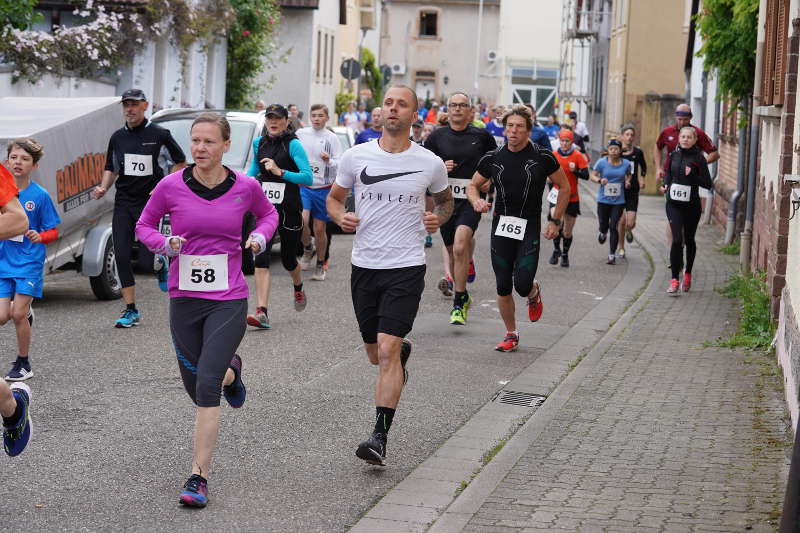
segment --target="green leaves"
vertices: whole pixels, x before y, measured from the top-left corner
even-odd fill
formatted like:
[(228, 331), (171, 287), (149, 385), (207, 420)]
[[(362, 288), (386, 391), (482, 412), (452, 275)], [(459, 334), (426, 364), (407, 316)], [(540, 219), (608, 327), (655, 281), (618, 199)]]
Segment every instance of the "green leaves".
[(718, 80), (719, 96), (740, 101), (752, 95), (755, 79), (756, 46), (759, 0), (704, 0), (702, 12), (698, 13), (695, 20), (699, 32), (703, 40), (703, 45), (696, 54), (705, 59), (706, 70), (718, 69)]
[(35, 23), (42, 22), (44, 19), (42, 14), (34, 10), (38, 0), (0, 0), (0, 28), (7, 28), (12, 27), (21, 30), (26, 30), (31, 28)]

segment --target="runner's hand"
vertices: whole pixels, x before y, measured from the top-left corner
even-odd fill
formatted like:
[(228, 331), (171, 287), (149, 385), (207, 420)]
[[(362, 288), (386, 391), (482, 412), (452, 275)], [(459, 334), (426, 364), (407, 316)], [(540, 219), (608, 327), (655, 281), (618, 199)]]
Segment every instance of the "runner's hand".
[(549, 221), (546, 227), (543, 235), (545, 239), (551, 240), (557, 237), (560, 232), (560, 227), (551, 221)]
[(250, 248), (254, 254), (258, 254), (260, 252), (261, 248), (260, 244), (256, 241), (253, 240), (252, 237), (249, 237), (244, 246), (245, 249)]
[(275, 162), (275, 161), (269, 158), (265, 158), (260, 161), (264, 165), (266, 170), (271, 173), (277, 176), (282, 176), (282, 171)]
[(631, 184), (630, 180), (626, 180), (625, 183), (625, 188), (630, 190)]
[(660, 168), (658, 171), (658, 177), (659, 179), (663, 179), (665, 177), (666, 173), (663, 168)]
[(600, 183), (602, 185), (606, 185), (608, 183), (608, 179), (604, 178), (601, 178)]
[(328, 163), (330, 159), (330, 155), (324, 151), (323, 150), (320, 154), (321, 159), (326, 163)]
[(39, 233), (33, 230), (29, 230), (24, 233), (24, 234), (31, 242), (36, 243), (40, 243), (41, 241), (41, 237)]
[(665, 185), (663, 185), (659, 187), (660, 192), (663, 194), (665, 194), (667, 191), (667, 186)]
[(107, 191), (108, 190), (98, 184), (92, 192), (92, 196), (97, 200), (101, 199), (106, 193)]
[(484, 199), (483, 200), (482, 198), (477, 200), (473, 206), (473, 207), (476, 212), (483, 213), (488, 212), (490, 208), (490, 204)]
[(448, 160), (444, 162), (448, 173), (452, 172), (453, 170), (457, 165), (453, 160)]
[(431, 233), (435, 233), (439, 228), (440, 224), (439, 217), (433, 213), (429, 211), (425, 211), (423, 214), (423, 223), (425, 227), (426, 232)]
[(355, 213), (349, 212), (344, 214), (340, 226), (344, 232), (352, 233), (356, 231), (356, 229), (360, 222), (360, 220)]
[(175, 253), (179, 253), (182, 248), (183, 244), (188, 241), (186, 239), (178, 236), (174, 236), (169, 239), (169, 244), (171, 248)]

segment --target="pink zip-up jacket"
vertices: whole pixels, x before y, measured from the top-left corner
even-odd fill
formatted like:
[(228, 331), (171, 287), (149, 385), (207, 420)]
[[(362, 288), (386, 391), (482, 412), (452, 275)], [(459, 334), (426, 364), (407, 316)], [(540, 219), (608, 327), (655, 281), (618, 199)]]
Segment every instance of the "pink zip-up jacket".
[[(256, 226), (250, 237), (260, 244), (262, 254), (277, 228), (278, 214), (274, 207), (266, 198), (258, 182), (242, 173), (235, 172), (236, 181), (232, 188), (222, 196), (212, 201), (205, 200), (190, 190), (183, 180), (183, 169), (164, 177), (155, 188), (136, 226), (136, 234), (139, 240), (153, 252), (170, 256), (183, 255), (210, 255), (227, 254), (228, 264), (228, 289), (213, 291), (187, 291), (179, 289), (180, 264), (178, 260), (171, 261), (168, 282), (168, 291), (171, 298), (186, 297), (221, 300), (247, 299), (249, 294), (248, 286), (241, 271), (241, 235), (243, 218), (246, 212), (252, 212), (256, 219)], [(172, 234), (186, 239), (178, 254), (168, 245), (168, 239), (158, 231), (158, 223), (165, 214), (170, 214)]]

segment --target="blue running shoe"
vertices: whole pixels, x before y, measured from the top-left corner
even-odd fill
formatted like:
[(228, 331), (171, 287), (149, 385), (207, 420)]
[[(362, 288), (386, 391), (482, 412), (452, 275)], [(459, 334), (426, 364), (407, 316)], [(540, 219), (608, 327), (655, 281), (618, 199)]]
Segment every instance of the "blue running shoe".
[(227, 386), (223, 387), (223, 395), (232, 408), (241, 408), (245, 401), (246, 397), (246, 388), (241, 379), (242, 361), (238, 354), (234, 354), (229, 366), (233, 370), (235, 377), (233, 383)]
[(163, 255), (158, 254), (154, 256), (154, 267), (159, 287), (162, 292), (167, 292), (168, 288), (169, 264), (169, 259)]
[(115, 327), (118, 328), (130, 328), (139, 325), (140, 321), (140, 314), (138, 310), (131, 310), (126, 308), (122, 313), (117, 321), (116, 320)]
[(180, 493), (179, 502), (185, 506), (202, 508), (206, 506), (208, 502), (208, 491), (207, 480), (201, 476), (196, 474), (192, 474), (185, 483), (183, 489)]
[(33, 373), (28, 357), (23, 358), (18, 356), (12, 366), (11, 370), (6, 374), (4, 379), (7, 381), (16, 382), (24, 381), (33, 377)]
[(3, 436), (5, 452), (10, 456), (17, 456), (23, 452), (30, 440), (32, 433), (32, 424), (29, 411), (31, 398), (31, 391), (27, 384), (21, 383), (13, 383), (10, 388), (13, 395), (21, 411), (21, 416), (15, 423), (6, 425), (6, 419), (3, 420)]

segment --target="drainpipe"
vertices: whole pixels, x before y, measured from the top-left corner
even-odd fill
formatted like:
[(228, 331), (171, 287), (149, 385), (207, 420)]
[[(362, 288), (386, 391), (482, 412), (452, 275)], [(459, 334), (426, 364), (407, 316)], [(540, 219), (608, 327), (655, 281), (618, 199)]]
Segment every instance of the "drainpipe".
[[(731, 195), (728, 205), (728, 216), (724, 241), (725, 245), (731, 243), (734, 239), (736, 227), (736, 221), (738, 213), (738, 206), (739, 200), (745, 190), (746, 167), (747, 127), (740, 127), (738, 137), (738, 160), (737, 183), (736, 191)], [(717, 163), (717, 170), (720, 165)]]
[(752, 232), (757, 176), (756, 174), (757, 166), (758, 144), (760, 129), (759, 124), (755, 112), (755, 107), (754, 105), (751, 115), (750, 136), (749, 161), (747, 198), (744, 230), (741, 235), (740, 260), (740, 267), (743, 273), (750, 274)]

